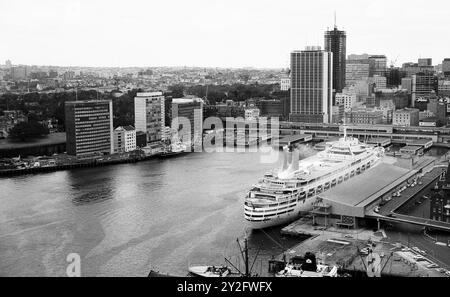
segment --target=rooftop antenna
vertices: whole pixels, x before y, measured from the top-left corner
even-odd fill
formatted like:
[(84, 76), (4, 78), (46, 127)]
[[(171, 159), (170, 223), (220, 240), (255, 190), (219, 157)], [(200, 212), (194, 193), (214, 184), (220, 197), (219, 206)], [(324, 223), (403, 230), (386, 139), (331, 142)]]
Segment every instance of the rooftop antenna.
[(334, 28), (337, 28), (336, 15), (336, 9), (334, 12)]

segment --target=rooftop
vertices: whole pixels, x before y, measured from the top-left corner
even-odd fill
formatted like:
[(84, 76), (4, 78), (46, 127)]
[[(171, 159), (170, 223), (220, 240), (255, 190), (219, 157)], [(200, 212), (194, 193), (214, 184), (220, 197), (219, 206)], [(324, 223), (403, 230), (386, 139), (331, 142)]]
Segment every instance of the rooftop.
[(200, 98), (174, 98), (173, 100), (172, 98), (172, 103), (180, 104), (187, 103), (202, 102), (202, 99)]
[(157, 96), (161, 96), (164, 94), (161, 92), (140, 92), (135, 95), (138, 97), (148, 97)]
[(120, 126), (115, 129), (116, 130), (118, 131), (124, 129), (122, 130), (129, 131), (133, 131), (136, 129), (133, 126), (129, 125), (125, 126)]
[(363, 174), (353, 177), (348, 181), (338, 185), (334, 188), (320, 195), (321, 198), (342, 204), (355, 207), (363, 207), (369, 204), (379, 197), (386, 186), (393, 183), (410, 172), (411, 171), (391, 164), (382, 163)]
[(110, 100), (78, 100), (76, 101), (66, 101), (65, 104), (78, 104), (95, 103), (108, 103), (108, 104), (112, 101)]

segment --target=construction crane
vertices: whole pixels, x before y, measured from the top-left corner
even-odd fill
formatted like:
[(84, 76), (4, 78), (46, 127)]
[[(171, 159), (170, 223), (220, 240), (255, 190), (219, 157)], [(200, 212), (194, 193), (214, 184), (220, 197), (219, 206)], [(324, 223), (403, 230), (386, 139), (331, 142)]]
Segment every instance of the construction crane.
[(399, 56), (398, 54), (396, 58), (394, 59), (396, 60), (391, 60), (390, 62), (390, 66), (391, 68), (395, 67), (396, 62), (397, 63)]

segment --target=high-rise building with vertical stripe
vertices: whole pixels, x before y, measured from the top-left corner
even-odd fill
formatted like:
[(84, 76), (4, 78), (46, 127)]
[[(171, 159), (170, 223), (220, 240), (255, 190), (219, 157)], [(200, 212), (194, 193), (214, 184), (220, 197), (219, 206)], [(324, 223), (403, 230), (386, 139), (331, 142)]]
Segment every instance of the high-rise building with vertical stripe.
[(333, 75), (332, 71), (333, 59), (333, 53), (321, 50), (320, 46), (308, 47), (303, 51), (295, 51), (291, 53), (291, 108), (290, 121), (313, 123), (330, 123), (331, 119), (332, 99), (332, 81)]

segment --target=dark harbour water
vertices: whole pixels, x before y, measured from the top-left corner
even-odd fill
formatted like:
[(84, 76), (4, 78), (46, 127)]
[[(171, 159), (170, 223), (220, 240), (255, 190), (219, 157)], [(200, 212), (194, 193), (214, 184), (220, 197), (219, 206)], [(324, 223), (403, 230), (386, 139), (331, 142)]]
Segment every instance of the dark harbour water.
[[(259, 153), (196, 153), (174, 158), (96, 168), (88, 168), (0, 179), (0, 276), (65, 276), (67, 264), (66, 258), (69, 253), (78, 253), (81, 258), (81, 276), (146, 276), (150, 269), (178, 275), (186, 275), (189, 264), (224, 264), (225, 256), (238, 266), (243, 267), (236, 241), (248, 235), (251, 256), (261, 247), (260, 255), (254, 265), (254, 273), (267, 276), (267, 259), (302, 241), (294, 238), (282, 238), (279, 233), (280, 227), (262, 232), (248, 231), (243, 215), (243, 198), (249, 187), (267, 171), (279, 165), (280, 159), (275, 163), (262, 163)], [(433, 149), (427, 154), (440, 156), (447, 150)], [(312, 149), (305, 149), (304, 155), (309, 155)], [(421, 234), (411, 235), (420, 239)]]
[(178, 275), (186, 275), (188, 264), (223, 264), (225, 256), (242, 267), (236, 240), (248, 234), (251, 255), (261, 246), (260, 255), (254, 265), (254, 273), (266, 274), (268, 258), (282, 252), (281, 245), (287, 248), (297, 243), (300, 239), (280, 238), (278, 227), (264, 233), (247, 231), (243, 211), (243, 197), (250, 186), (277, 164), (264, 164), (260, 162), (260, 153), (193, 153), (181, 157), (105, 167), (81, 169), (0, 179), (0, 276), (64, 276), (67, 267), (66, 256), (71, 253), (78, 253), (81, 257), (81, 276), (146, 276), (150, 269)]

